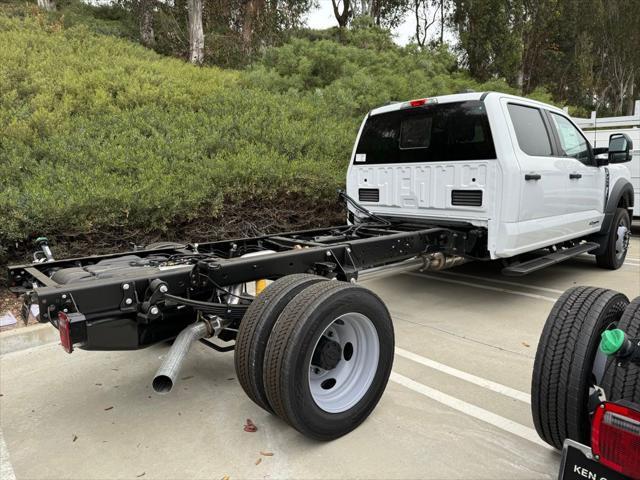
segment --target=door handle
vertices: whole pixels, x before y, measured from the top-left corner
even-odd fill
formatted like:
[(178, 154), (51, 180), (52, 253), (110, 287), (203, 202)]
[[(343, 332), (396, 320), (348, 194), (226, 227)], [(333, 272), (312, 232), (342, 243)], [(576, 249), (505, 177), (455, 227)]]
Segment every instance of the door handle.
[(578, 179), (582, 178), (582, 174), (578, 173), (571, 173), (569, 176), (570, 179)]
[(537, 181), (541, 179), (541, 175), (539, 174), (525, 174), (525, 180), (528, 181), (533, 180)]

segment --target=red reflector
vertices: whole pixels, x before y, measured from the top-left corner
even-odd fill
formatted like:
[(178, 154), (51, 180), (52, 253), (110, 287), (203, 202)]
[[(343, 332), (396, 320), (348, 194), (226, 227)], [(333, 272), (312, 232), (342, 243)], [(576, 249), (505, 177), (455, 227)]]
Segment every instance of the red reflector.
[(65, 351), (69, 353), (73, 352), (73, 345), (71, 340), (70, 329), (70, 322), (67, 314), (63, 312), (58, 312), (58, 328), (60, 336), (61, 343)]
[(600, 463), (635, 480), (640, 480), (640, 410), (605, 401), (595, 413), (592, 426), (592, 448), (593, 454), (598, 456)]
[(413, 107), (416, 107), (424, 105), (427, 101), (427, 100), (428, 99), (425, 98), (421, 99), (412, 100), (408, 103)]

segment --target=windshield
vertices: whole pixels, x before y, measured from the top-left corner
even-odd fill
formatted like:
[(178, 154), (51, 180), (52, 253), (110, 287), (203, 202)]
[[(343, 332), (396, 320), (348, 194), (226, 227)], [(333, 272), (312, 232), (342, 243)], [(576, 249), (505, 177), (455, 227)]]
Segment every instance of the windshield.
[(371, 116), (366, 122), (356, 150), (355, 162), (373, 164), (495, 159), (496, 155), (484, 104), (480, 101), (467, 101), (444, 104), (432, 104), (414, 108), (409, 108)]

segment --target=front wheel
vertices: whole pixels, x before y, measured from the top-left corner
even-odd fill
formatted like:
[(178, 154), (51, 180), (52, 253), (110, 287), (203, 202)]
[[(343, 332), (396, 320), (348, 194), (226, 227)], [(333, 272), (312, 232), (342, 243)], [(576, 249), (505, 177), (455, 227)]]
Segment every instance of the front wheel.
[(610, 229), (606, 238), (606, 250), (600, 255), (596, 255), (596, 262), (599, 267), (613, 270), (621, 267), (625, 260), (628, 249), (631, 234), (630, 229), (631, 224), (628, 210), (619, 207), (615, 212)]
[(321, 440), (332, 440), (348, 433), (364, 421), (373, 410), (384, 392), (392, 367), (394, 351), (394, 336), (392, 322), (387, 308), (377, 295), (365, 288), (344, 282), (329, 281), (309, 286), (291, 300), (278, 319), (271, 333), (266, 351), (264, 367), (264, 385), (270, 405), (280, 417), (306, 436)]

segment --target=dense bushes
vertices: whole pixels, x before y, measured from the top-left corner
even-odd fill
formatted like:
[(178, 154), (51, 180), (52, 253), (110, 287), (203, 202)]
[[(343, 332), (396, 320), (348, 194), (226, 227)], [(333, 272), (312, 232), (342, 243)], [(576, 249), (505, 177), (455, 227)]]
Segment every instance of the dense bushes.
[(239, 87), (237, 72), (195, 68), (177, 60), (162, 58), (138, 46), (109, 37), (98, 37), (80, 27), (50, 33), (32, 21), (20, 22), (4, 18), (0, 26), (0, 91), (0, 177), (3, 186), (0, 196), (0, 238), (3, 244), (26, 239), (31, 233), (65, 234), (88, 234), (121, 227), (137, 229), (143, 232), (164, 230), (176, 219), (183, 221), (197, 212), (215, 218), (223, 201), (299, 193), (325, 200), (339, 183), (352, 132), (325, 115), (319, 115), (313, 102)]
[[(479, 85), (455, 70), (453, 58), (445, 51), (429, 53), (395, 47), (378, 31), (354, 31), (346, 41), (298, 39), (266, 52), (262, 61), (247, 72), (193, 67), (181, 61), (160, 56), (124, 39), (97, 34), (81, 24), (66, 28), (31, 14), (23, 17), (0, 15), (0, 244), (3, 249), (41, 233), (60, 238), (90, 238), (97, 235), (174, 235), (176, 226), (196, 222), (205, 226), (228, 220), (230, 209), (281, 207), (287, 218), (270, 215), (271, 223), (324, 223), (335, 203), (335, 188), (343, 183), (350, 149), (362, 115), (371, 107), (395, 99), (448, 93), (470, 88), (506, 89), (506, 85)], [(230, 226), (215, 231), (226, 233), (239, 231)]]

